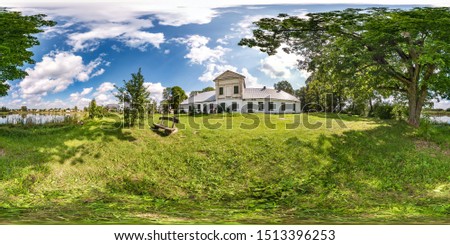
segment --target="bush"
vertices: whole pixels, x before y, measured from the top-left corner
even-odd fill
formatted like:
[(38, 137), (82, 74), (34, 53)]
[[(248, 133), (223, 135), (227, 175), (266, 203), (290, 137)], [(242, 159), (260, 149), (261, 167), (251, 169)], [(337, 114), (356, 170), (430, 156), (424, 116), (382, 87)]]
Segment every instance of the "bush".
[(393, 105), (386, 103), (379, 103), (374, 106), (374, 116), (375, 116), (381, 119), (392, 119), (394, 115), (393, 113), (393, 109), (394, 109)]
[(392, 113), (394, 117), (398, 120), (400, 120), (407, 119), (409, 114), (408, 109), (408, 107), (404, 105), (400, 104), (395, 104), (393, 107)]
[(450, 108), (447, 108), (446, 111), (449, 112), (450, 112)]

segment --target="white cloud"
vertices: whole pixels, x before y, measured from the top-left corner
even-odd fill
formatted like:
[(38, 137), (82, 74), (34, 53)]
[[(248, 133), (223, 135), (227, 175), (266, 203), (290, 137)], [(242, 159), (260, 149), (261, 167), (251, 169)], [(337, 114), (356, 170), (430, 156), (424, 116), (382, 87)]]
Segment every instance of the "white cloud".
[(105, 71), (102, 67), (101, 69), (100, 69), (94, 73), (93, 73), (91, 77), (94, 77), (102, 75)]
[[(142, 51), (146, 50), (147, 46), (150, 44), (157, 48), (165, 41), (163, 33), (153, 33), (142, 31), (142, 29), (153, 27), (151, 20), (143, 19), (130, 19), (132, 20), (119, 22), (98, 21), (87, 23), (86, 25), (90, 30), (86, 32), (79, 32), (68, 34), (68, 44), (72, 46), (74, 51), (87, 50), (95, 50), (99, 44), (100, 40), (109, 39), (116, 39), (131, 48), (137, 48)], [(117, 51), (117, 46), (112, 48)]]
[(252, 30), (255, 29), (255, 25), (252, 23), (259, 20), (263, 18), (272, 18), (275, 16), (271, 15), (245, 15), (243, 19), (232, 27), (231, 30), (232, 31), (237, 33), (239, 37), (250, 38), (254, 35), (252, 35)]
[[(260, 70), (265, 74), (272, 78), (287, 79), (291, 78), (294, 74), (292, 73), (298, 72), (298, 60), (301, 58), (296, 55), (291, 53), (292, 54), (285, 53), (282, 49), (282, 47), (279, 47), (275, 55), (269, 56), (259, 61), (261, 66)], [(300, 76), (306, 78), (309, 76), (309, 73), (305, 71), (300, 71)]]
[(79, 94), (83, 96), (88, 94), (92, 92), (93, 88), (91, 87), (89, 88), (84, 88), (82, 92)]
[(185, 38), (181, 38), (173, 39), (177, 42), (188, 45), (189, 53), (185, 57), (195, 64), (203, 64), (206, 62), (221, 62), (222, 58), (230, 49), (225, 48), (218, 46), (212, 49), (207, 46), (210, 39), (208, 37), (197, 35), (192, 35)]
[(72, 102), (72, 106), (76, 106), (80, 108), (87, 106), (91, 100), (91, 99), (84, 97), (85, 96), (91, 93), (93, 89), (92, 87), (88, 87), (90, 88), (85, 88), (80, 92), (70, 94), (70, 101)]
[(218, 64), (212, 63), (207, 65), (206, 64), (206, 68), (203, 74), (199, 78), (200, 81), (205, 82), (209, 82), (216, 78), (219, 75), (227, 70), (236, 71), (237, 71), (237, 68), (233, 66), (225, 64)]
[(167, 50), (164, 50), (164, 54), (170, 54), (170, 50), (169, 49), (165, 49)]
[(42, 61), (37, 63), (33, 68), (27, 68), (26, 71), (29, 74), (19, 84), (23, 98), (28, 98), (36, 96), (46, 96), (49, 92), (54, 93), (63, 91), (76, 80), (83, 82), (89, 80), (94, 69), (101, 64), (102, 59), (98, 58), (87, 65), (84, 65), (82, 57), (68, 52), (60, 52), (56, 51), (46, 55), (42, 59)]
[(110, 82), (104, 82), (97, 88), (95, 93), (93, 95), (96, 100), (96, 103), (100, 105), (114, 104), (118, 103), (117, 99), (114, 95), (112, 91), (115, 90), (114, 84)]
[(257, 78), (250, 74), (247, 68), (242, 68), (241, 73), (243, 75), (247, 78), (245, 79), (246, 83), (246, 87), (252, 88), (253, 87), (262, 87), (262, 85), (258, 83), (258, 78)]
[(150, 98), (158, 102), (158, 103), (162, 101), (163, 97), (163, 92), (165, 88), (160, 82), (158, 83), (145, 82), (144, 85), (147, 89), (148, 92), (150, 92)]
[(159, 24), (161, 25), (176, 26), (180, 26), (190, 24), (205, 24), (210, 23), (213, 18), (218, 15), (217, 11), (212, 9), (203, 7), (201, 8), (196, 8), (189, 7), (185, 8), (177, 8), (169, 9), (156, 13), (156, 17), (159, 19)]
[(227, 37), (225, 36), (224, 38), (220, 38), (215, 41), (218, 43), (224, 45), (228, 45)]

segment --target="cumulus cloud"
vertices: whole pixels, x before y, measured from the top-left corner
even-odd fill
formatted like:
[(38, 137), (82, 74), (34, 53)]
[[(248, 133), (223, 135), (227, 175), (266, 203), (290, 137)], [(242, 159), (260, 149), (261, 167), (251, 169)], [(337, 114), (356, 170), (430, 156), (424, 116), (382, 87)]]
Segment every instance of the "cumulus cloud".
[(89, 94), (93, 91), (93, 87), (88, 87), (90, 88), (85, 88), (80, 92), (78, 92), (70, 94), (70, 99), (72, 103), (72, 105), (76, 106), (80, 108), (87, 106), (91, 100), (91, 99), (84, 97)]
[(163, 92), (165, 88), (160, 82), (158, 83), (145, 82), (144, 85), (146, 88), (149, 93), (150, 91), (150, 98), (154, 100), (159, 103), (160, 102), (163, 100)]
[(65, 90), (70, 85), (76, 81), (85, 82), (91, 78), (92, 72), (101, 64), (102, 59), (98, 58), (86, 65), (83, 62), (82, 57), (68, 52), (53, 52), (43, 57), (41, 62), (39, 62), (32, 68), (27, 68), (26, 71), (29, 74), (19, 83), (23, 98), (28, 98), (36, 96), (44, 96), (49, 93), (57, 93)]
[(248, 88), (255, 87), (262, 87), (262, 85), (258, 83), (258, 78), (250, 74), (250, 73), (247, 68), (242, 68), (241, 73), (243, 75), (246, 77), (246, 87), (250, 87)]
[(115, 83), (108, 82), (104, 82), (97, 88), (95, 93), (93, 95), (96, 100), (96, 103), (100, 105), (114, 104), (118, 103), (117, 99), (114, 95), (112, 91), (115, 89), (114, 84)]
[(209, 48), (207, 45), (210, 39), (208, 37), (197, 35), (192, 35), (185, 38), (178, 38), (173, 40), (179, 43), (186, 44), (189, 50), (189, 53), (185, 57), (195, 64), (203, 64), (206, 62), (217, 62), (221, 61), (221, 58), (231, 49), (224, 48), (220, 46), (213, 48)]
[[(273, 56), (268, 56), (260, 61), (260, 69), (263, 73), (272, 78), (284, 79), (288, 79), (292, 77), (294, 72), (298, 71), (297, 67), (298, 61), (301, 58), (294, 54), (288, 54), (283, 51), (281, 46)], [(301, 71), (299, 76), (306, 78), (309, 76), (309, 73), (305, 71)]]
[(227, 70), (233, 71), (237, 71), (237, 68), (233, 66), (226, 64), (218, 64), (213, 63), (206, 65), (206, 68), (203, 74), (199, 78), (199, 80), (203, 82), (207, 82), (211, 81), (217, 77), (219, 75)]
[(158, 20), (160, 25), (176, 26), (180, 26), (190, 24), (205, 24), (210, 23), (213, 18), (218, 15), (218, 12), (214, 9), (202, 7), (202, 8), (192, 8), (176, 8), (159, 11), (155, 14)]
[(162, 33), (151, 33), (142, 30), (153, 26), (151, 20), (143, 19), (133, 19), (128, 21), (118, 22), (98, 21), (90, 23), (86, 23), (86, 26), (91, 30), (84, 32), (76, 32), (68, 35), (68, 44), (72, 46), (74, 51), (87, 50), (95, 50), (100, 43), (100, 40), (107, 39), (115, 39), (123, 43), (127, 46), (132, 48), (136, 48), (144, 52), (149, 44), (157, 48), (165, 41), (164, 34)]

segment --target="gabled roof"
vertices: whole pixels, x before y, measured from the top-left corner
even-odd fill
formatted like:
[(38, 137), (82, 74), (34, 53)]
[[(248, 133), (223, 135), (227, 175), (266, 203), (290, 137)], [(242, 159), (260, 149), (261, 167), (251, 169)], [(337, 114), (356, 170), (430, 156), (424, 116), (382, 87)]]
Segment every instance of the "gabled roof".
[(190, 97), (182, 102), (181, 103), (182, 105), (186, 105), (190, 103), (197, 103), (214, 101), (216, 100), (215, 95), (216, 92), (214, 91), (209, 91), (207, 92), (199, 93), (191, 97)]
[(296, 101), (298, 103), (299, 99), (292, 95), (288, 93), (281, 90), (272, 89), (266, 88), (245, 88), (243, 92), (243, 99), (258, 99), (267, 98), (279, 100)]
[(226, 71), (217, 77), (212, 81), (216, 82), (218, 80), (225, 80), (235, 78), (244, 78), (246, 77), (238, 73), (228, 70)]

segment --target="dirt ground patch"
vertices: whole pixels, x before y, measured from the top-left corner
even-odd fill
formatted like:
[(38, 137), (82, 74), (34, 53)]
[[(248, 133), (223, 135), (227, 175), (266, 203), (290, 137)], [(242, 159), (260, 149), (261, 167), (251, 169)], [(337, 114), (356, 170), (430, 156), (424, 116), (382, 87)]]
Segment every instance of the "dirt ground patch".
[(0, 148), (0, 156), (4, 156), (6, 154), (4, 149)]
[(415, 141), (416, 149), (423, 150), (432, 150), (438, 152), (440, 152), (447, 156), (450, 156), (450, 147), (444, 146), (440, 146), (437, 144), (433, 142), (422, 140), (417, 140)]

